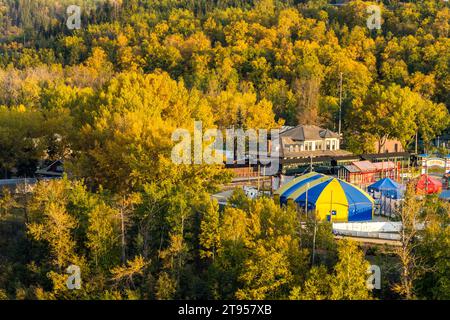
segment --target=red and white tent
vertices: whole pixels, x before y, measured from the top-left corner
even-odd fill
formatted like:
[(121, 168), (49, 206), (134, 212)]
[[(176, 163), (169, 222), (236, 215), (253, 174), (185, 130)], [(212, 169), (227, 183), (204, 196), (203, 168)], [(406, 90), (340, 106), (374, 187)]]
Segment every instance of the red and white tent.
[(442, 182), (441, 182), (437, 179), (431, 176), (425, 174), (420, 177), (418, 182), (417, 185), (417, 190), (416, 190), (418, 194), (430, 194), (441, 193), (442, 191)]

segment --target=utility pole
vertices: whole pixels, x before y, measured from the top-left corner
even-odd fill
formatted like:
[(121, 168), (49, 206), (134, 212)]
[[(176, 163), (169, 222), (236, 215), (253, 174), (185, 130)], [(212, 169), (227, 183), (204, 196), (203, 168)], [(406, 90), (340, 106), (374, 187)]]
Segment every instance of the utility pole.
[(251, 165), (250, 156), (248, 156), (248, 185), (250, 185), (251, 181), (250, 183), (252, 173), (252, 169)]
[(260, 185), (260, 164), (258, 164), (258, 171), (257, 186), (257, 194), (259, 197)]
[(305, 213), (307, 217), (308, 211), (308, 194), (310, 183), (308, 182), (307, 184), (305, 204)]
[(266, 174), (266, 167), (264, 164), (263, 169), (263, 179), (262, 186), (263, 194), (265, 190)]
[(343, 74), (344, 73), (340, 72), (340, 86), (339, 111), (339, 123), (338, 127), (339, 139), (341, 139), (342, 121), (342, 107), (343, 83)]
[(125, 264), (126, 258), (125, 245), (126, 247), (125, 238), (125, 219), (124, 214), (125, 200), (125, 196), (123, 196), (122, 200), (122, 204), (120, 210), (121, 228), (121, 232), (122, 258), (122, 264)]
[(418, 133), (416, 130), (415, 143), (415, 153), (417, 156), (418, 152)]
[(315, 259), (315, 253), (316, 241), (317, 225), (317, 221), (316, 212), (314, 212), (314, 222), (313, 239), (312, 261), (312, 265), (314, 265)]
[(404, 161), (402, 158), (401, 162), (401, 166), (400, 173), (401, 184), (403, 184), (404, 180), (404, 169), (403, 171), (404, 167)]
[(394, 157), (394, 163), (395, 167), (394, 172), (394, 178), (397, 182), (399, 179), (399, 175), (398, 170), (399, 172), (398, 168), (397, 157)]

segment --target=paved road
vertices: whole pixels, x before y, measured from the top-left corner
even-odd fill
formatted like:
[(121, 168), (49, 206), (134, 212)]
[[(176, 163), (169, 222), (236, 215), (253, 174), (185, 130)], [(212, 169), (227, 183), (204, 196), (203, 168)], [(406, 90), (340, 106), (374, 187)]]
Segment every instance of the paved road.
[(383, 239), (371, 238), (356, 237), (346, 236), (337, 235), (336, 234), (335, 239), (348, 239), (352, 240), (366, 244), (381, 245), (398, 246), (402, 246), (401, 245), (400, 241)]

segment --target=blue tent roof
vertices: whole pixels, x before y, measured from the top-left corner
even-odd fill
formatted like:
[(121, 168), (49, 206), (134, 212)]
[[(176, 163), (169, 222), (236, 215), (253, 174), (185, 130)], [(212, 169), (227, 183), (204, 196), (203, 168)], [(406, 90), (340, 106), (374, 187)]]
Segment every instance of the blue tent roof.
[(399, 189), (399, 186), (396, 182), (389, 178), (384, 178), (369, 186), (368, 189), (370, 192), (375, 191), (379, 192), (385, 190)]
[(364, 194), (350, 184), (341, 180), (339, 181), (347, 196), (351, 201), (349, 204), (349, 216), (348, 221), (363, 221), (372, 220), (373, 207), (372, 198), (369, 202), (366, 194)]
[(283, 193), (280, 198), (282, 203), (286, 203), (289, 196), (297, 190), (303, 186), (313, 181), (321, 178), (321, 175), (314, 175), (314, 176), (304, 179), (298, 182), (295, 182), (295, 184)]
[(398, 199), (402, 197), (403, 190), (402, 186), (397, 183), (391, 179), (389, 178), (384, 178), (369, 186), (368, 189), (369, 192), (380, 192), (385, 196), (396, 199)]
[(443, 191), (440, 195), (439, 198), (441, 199), (450, 201), (450, 190), (445, 190), (447, 191)]

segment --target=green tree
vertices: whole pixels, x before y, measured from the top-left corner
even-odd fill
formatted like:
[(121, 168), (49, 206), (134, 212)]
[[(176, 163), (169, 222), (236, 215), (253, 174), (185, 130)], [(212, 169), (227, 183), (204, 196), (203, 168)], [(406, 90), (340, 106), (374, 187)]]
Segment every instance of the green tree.
[(405, 198), (401, 206), (398, 210), (397, 215), (402, 224), (402, 228), (399, 232), (401, 246), (389, 251), (395, 254), (399, 258), (400, 274), (400, 281), (394, 285), (393, 290), (399, 294), (404, 298), (409, 300), (416, 297), (414, 284), (424, 273), (426, 269), (423, 258), (417, 254), (417, 248), (419, 244), (417, 240), (420, 233), (419, 228), (419, 223), (424, 222), (422, 214), (422, 209), (424, 205), (424, 199), (418, 199), (416, 196), (415, 184), (411, 181), (407, 187)]
[(418, 129), (416, 118), (425, 100), (418, 94), (413, 92), (408, 88), (402, 88), (397, 85), (393, 85), (387, 88), (376, 84), (373, 89), (369, 91), (366, 97), (362, 100), (354, 100), (354, 109), (351, 114), (352, 128), (361, 134), (368, 133), (377, 139), (379, 146), (378, 153), (384, 145), (387, 139), (392, 138), (400, 140), (405, 147), (411, 141)]
[(318, 266), (314, 266), (309, 270), (307, 278), (305, 282), (302, 287), (294, 287), (290, 295), (290, 299), (295, 300), (322, 300), (331, 299), (331, 291), (332, 275), (328, 274), (326, 267), (322, 265)]
[(217, 253), (220, 249), (220, 234), (219, 230), (220, 226), (220, 218), (219, 209), (217, 201), (210, 200), (204, 199), (204, 210), (202, 210), (202, 218), (200, 228), (201, 228), (199, 237), (200, 245), (203, 247), (200, 251), (200, 256), (203, 258), (211, 258), (214, 263)]
[(331, 290), (331, 299), (346, 300), (366, 300), (371, 298), (371, 295), (367, 287), (366, 283), (368, 275), (367, 272), (369, 264), (364, 258), (364, 253), (359, 249), (357, 244), (350, 240), (343, 240), (338, 242), (338, 254), (339, 260), (334, 269), (334, 275), (332, 279)]
[(449, 299), (450, 295), (450, 283), (449, 266), (450, 260), (448, 259), (450, 243), (450, 235), (449, 218), (448, 213), (450, 209), (448, 204), (433, 197), (428, 200), (425, 207), (427, 219), (427, 223), (419, 241), (417, 249), (417, 253), (423, 260), (426, 267), (425, 272), (421, 277), (414, 282), (414, 290), (417, 294), (418, 298), (441, 300)]

